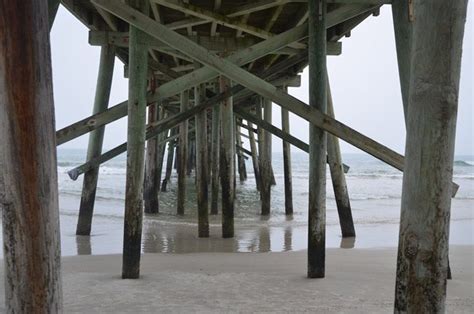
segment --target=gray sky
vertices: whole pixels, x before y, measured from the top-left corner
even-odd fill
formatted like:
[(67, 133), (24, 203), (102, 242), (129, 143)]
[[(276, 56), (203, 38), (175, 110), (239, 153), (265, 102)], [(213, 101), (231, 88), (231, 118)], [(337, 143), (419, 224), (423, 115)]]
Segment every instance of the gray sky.
[[(328, 57), (328, 67), (336, 115), (336, 118), (362, 133), (401, 153), (404, 151), (405, 131), (396, 57), (391, 11), (390, 6), (384, 6), (379, 17), (370, 17), (354, 30), (351, 37), (343, 39), (342, 55)], [(56, 113), (56, 125), (59, 129), (90, 115), (92, 110), (98, 67), (100, 48), (89, 46), (87, 29), (64, 8), (60, 8), (51, 33), (54, 93)], [(468, 13), (468, 19), (465, 30), (456, 144), (456, 154), (467, 154), (474, 155), (474, 140), (473, 125), (474, 119), (473, 104), (473, 52), (472, 48), (473, 32), (471, 3)], [(127, 99), (128, 81), (123, 78), (123, 66), (120, 61), (116, 60), (110, 106)], [(107, 126), (104, 146), (109, 149), (126, 141), (126, 120), (122, 119)], [(292, 134), (307, 142), (308, 138), (308, 122), (293, 115), (290, 122)], [(302, 86), (298, 88), (291, 88), (289, 92), (303, 101), (308, 102), (308, 78), (306, 69), (302, 75)], [(60, 146), (64, 148), (87, 148), (87, 135)], [(280, 126), (280, 107), (275, 104), (273, 119), (275, 125)], [(359, 150), (341, 141), (342, 151), (346, 153), (360, 152)], [(273, 151), (281, 151), (281, 142), (274, 138)]]

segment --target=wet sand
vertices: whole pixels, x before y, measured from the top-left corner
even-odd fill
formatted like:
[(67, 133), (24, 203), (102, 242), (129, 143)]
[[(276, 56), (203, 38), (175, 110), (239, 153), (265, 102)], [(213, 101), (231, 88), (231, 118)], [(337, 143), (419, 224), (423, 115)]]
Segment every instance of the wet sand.
[[(65, 312), (89, 313), (110, 312), (120, 313), (171, 312), (311, 312), (338, 313), (391, 313), (393, 309), (393, 295), (395, 280), (395, 267), (396, 249), (327, 249), (327, 277), (323, 279), (305, 279), (306, 263), (306, 252), (254, 253), (238, 253), (144, 254), (142, 261), (142, 278), (138, 280), (120, 280), (121, 255), (76, 256), (63, 258), (63, 283)], [(472, 313), (474, 309), (474, 246), (452, 246), (450, 256), (454, 280), (448, 281), (447, 313)], [(3, 285), (0, 290), (0, 311), (5, 309)], [(3, 269), (0, 273), (0, 280), (3, 280)]]

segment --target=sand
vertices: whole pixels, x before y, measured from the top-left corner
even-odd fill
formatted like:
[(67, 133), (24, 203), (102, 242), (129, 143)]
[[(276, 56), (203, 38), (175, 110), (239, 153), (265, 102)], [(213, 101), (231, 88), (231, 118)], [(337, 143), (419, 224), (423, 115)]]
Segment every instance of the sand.
[[(306, 263), (306, 252), (256, 253), (233, 253), (145, 254), (142, 258), (142, 277), (138, 280), (120, 280), (121, 255), (76, 256), (63, 258), (63, 283), (65, 312), (94, 313), (113, 312), (117, 313), (174, 312), (310, 312), (333, 313), (391, 313), (393, 309), (393, 296), (395, 280), (395, 265), (396, 249), (328, 249), (327, 254), (327, 277), (323, 279), (305, 279)], [(451, 248), (450, 256), (454, 279), (448, 282), (447, 311), (453, 313), (473, 313), (474, 306), (473, 246), (456, 246)], [(0, 290), (0, 310), (4, 310), (4, 286)], [(3, 269), (0, 273), (0, 280), (3, 280)]]

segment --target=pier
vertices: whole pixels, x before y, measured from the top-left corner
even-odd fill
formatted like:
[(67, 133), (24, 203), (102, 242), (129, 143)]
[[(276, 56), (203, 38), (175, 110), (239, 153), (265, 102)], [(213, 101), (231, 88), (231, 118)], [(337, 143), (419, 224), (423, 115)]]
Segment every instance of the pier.
[[(7, 312), (62, 312), (62, 295), (56, 148), (80, 136), (89, 136), (86, 162), (68, 172), (71, 180), (83, 179), (82, 197), (78, 211), (76, 235), (90, 236), (94, 223), (94, 209), (100, 165), (122, 154), (127, 155), (124, 227), (121, 277), (140, 280), (143, 215), (160, 215), (160, 195), (167, 192), (173, 170), (177, 173), (176, 215), (187, 215), (185, 200), (188, 194), (185, 182), (189, 176), (195, 176), (197, 209), (197, 237), (209, 238), (209, 216), (222, 215), (222, 238), (233, 238), (235, 232), (234, 215), (237, 180), (244, 181), (252, 170), (260, 198), (259, 215), (268, 216), (272, 211), (272, 189), (275, 183), (272, 161), (272, 136), (283, 141), (284, 184), (285, 216), (294, 214), (291, 157), (293, 146), (309, 154), (309, 188), (307, 268), (299, 270), (309, 278), (324, 278), (326, 273), (326, 185), (333, 186), (342, 238), (356, 237), (356, 232), (345, 175), (351, 169), (342, 158), (339, 142), (344, 141), (402, 172), (404, 176), (398, 250), (394, 309), (395, 313), (418, 312), (444, 312), (449, 265), (448, 260), (450, 206), (459, 186), (452, 181), (462, 47), (468, 1), (352, 0), (126, 0), (84, 0), (12, 1), (0, 0), (0, 167), (0, 207), (2, 211)], [(344, 48), (340, 40), (367, 19), (376, 18), (382, 5), (392, 7), (400, 83), (407, 136), (404, 156), (339, 121), (335, 115), (327, 57), (342, 55)], [(60, 4), (89, 29), (89, 44), (101, 48), (95, 97), (90, 116), (59, 130), (55, 129), (49, 33)], [(128, 82), (128, 99), (116, 104), (109, 103), (115, 62), (122, 62)], [(127, 116), (127, 137), (121, 145), (107, 151), (102, 148), (107, 125)], [(290, 113), (307, 121), (310, 127), (308, 144), (291, 134)], [(302, 71), (309, 66), (309, 102), (305, 103), (289, 94), (287, 89), (300, 87)], [(271, 110), (276, 106), (281, 107), (281, 129), (275, 126)], [(332, 182), (325, 182), (328, 168)], [(251, 161), (253, 168), (247, 168), (245, 160)]]

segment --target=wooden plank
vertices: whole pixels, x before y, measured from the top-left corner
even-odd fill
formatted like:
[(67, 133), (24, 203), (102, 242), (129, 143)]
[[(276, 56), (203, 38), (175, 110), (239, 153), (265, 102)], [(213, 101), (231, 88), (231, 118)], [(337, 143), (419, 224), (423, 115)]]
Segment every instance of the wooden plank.
[[(245, 161), (242, 150), (237, 150), (237, 163), (238, 167), (239, 179), (242, 182), (246, 180), (247, 180), (247, 174), (246, 170)], [(243, 147), (243, 144), (242, 139), (240, 133), (240, 128), (235, 119), (235, 131), (236, 143), (237, 147)]]
[[(197, 194), (198, 216), (198, 237), (209, 237), (208, 196), (208, 188), (209, 184), (208, 180), (209, 166), (208, 154), (207, 123), (207, 111), (205, 109), (195, 116), (195, 126), (196, 148), (196, 186)], [(202, 84), (195, 87), (194, 92), (195, 105), (198, 106), (201, 102), (205, 100), (205, 85)]]
[(0, 210), (2, 214), (4, 265), (5, 300), (4, 309), (6, 313), (62, 313), (61, 262), (56, 151), (54, 133), (54, 110), (47, 1), (0, 1), (0, 138)]
[[(165, 177), (163, 181), (161, 187), (161, 191), (166, 193), (167, 189), (167, 185), (170, 181), (172, 172), (173, 164), (175, 149), (175, 145), (174, 141), (170, 141), (168, 144), (167, 160), (165, 173)], [(171, 135), (173, 136), (177, 134), (177, 130), (178, 129), (174, 128), (171, 131)]]
[(247, 122), (249, 127), (248, 132), (251, 151), (252, 164), (253, 166), (256, 185), (257, 190), (260, 191), (260, 187), (261, 183), (259, 167), (258, 160), (258, 154), (254, 131), (253, 133), (253, 130), (252, 132), (253, 126), (251, 122)]
[[(93, 114), (100, 113), (107, 109), (109, 102), (112, 83), (115, 55), (115, 47), (108, 45), (101, 47), (100, 63), (93, 109)], [(99, 173), (99, 167), (88, 170), (84, 176), (78, 220), (76, 230), (76, 235), (90, 235), (98, 179)], [(105, 125), (89, 133), (89, 139), (87, 157), (87, 162), (101, 155), (105, 129)]]
[(463, 39), (467, 8), (467, 1), (450, 1), (434, 0), (429, 2), (417, 1), (413, 2), (413, 34), (411, 46), (410, 82), (408, 96), (406, 157), (402, 193), (400, 230), (398, 252), (394, 313), (445, 313), (445, 307), (448, 266), (449, 228), (454, 150)]
[(60, 4), (60, 0), (48, 0), (48, 8), (49, 26), (49, 30), (51, 30), (54, 23), (55, 18)]
[(211, 215), (218, 215), (218, 206), (219, 184), (219, 161), (220, 139), (220, 105), (215, 105), (212, 109), (212, 119), (211, 142), (211, 154), (212, 158), (211, 169), (211, 209), (210, 211)]
[[(232, 98), (227, 98), (221, 106), (221, 114), (220, 119), (221, 123), (220, 146), (220, 151), (219, 156), (220, 164), (219, 169), (220, 173), (222, 197), (222, 234), (223, 238), (230, 238), (234, 237), (234, 211), (235, 189), (234, 181), (235, 171), (235, 151), (234, 124), (233, 105)], [(225, 77), (221, 76), (219, 80), (220, 88), (220, 92), (223, 93), (227, 92), (230, 88), (231, 82)]]
[[(313, 124), (310, 124), (309, 149), (309, 165), (308, 238), (308, 261), (307, 274), (308, 278), (325, 278), (325, 255), (326, 201), (326, 164), (327, 138), (325, 130)], [(308, 46), (309, 64), (309, 105), (323, 114), (327, 112), (326, 67), (326, 54), (321, 52), (326, 43), (326, 0), (318, 0), (308, 2), (309, 18), (309, 42)]]
[[(333, 189), (335, 197), (339, 219), (341, 229), (342, 237), (356, 237), (351, 207), (347, 185), (343, 169), (342, 159), (338, 139), (332, 135), (328, 135), (327, 140), (327, 157), (332, 180)], [(335, 118), (333, 103), (329, 82), (327, 78), (327, 111), (329, 116)]]
[[(144, 159), (145, 143), (146, 108), (147, 104), (146, 94), (147, 86), (147, 70), (148, 47), (140, 43), (139, 37), (144, 33), (136, 27), (130, 26), (130, 37), (129, 60), (130, 69), (127, 138), (128, 153), (127, 158), (126, 182), (123, 252), (122, 273), (122, 279), (139, 279), (140, 271), (141, 243), (142, 230), (143, 208)], [(149, 6), (146, 0), (130, 0), (132, 5), (139, 10), (146, 12)]]

